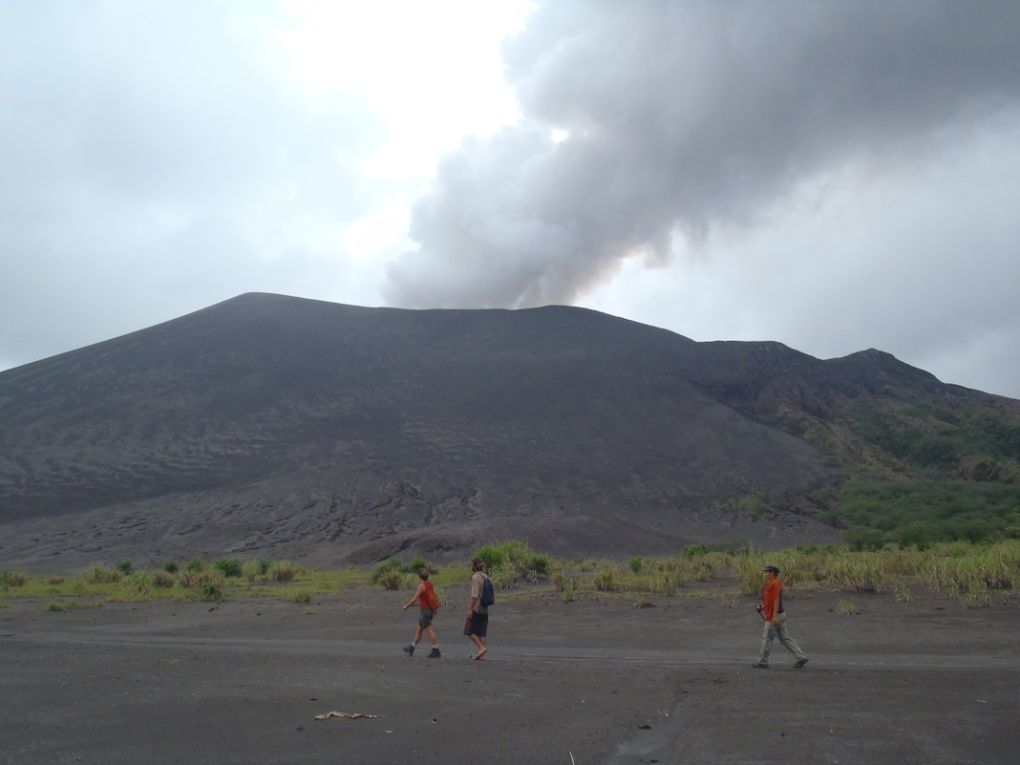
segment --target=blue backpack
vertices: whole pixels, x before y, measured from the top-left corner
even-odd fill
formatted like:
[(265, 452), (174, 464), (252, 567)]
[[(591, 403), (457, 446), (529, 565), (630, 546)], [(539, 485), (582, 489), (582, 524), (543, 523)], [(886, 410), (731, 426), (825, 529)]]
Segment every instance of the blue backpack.
[(480, 600), (480, 605), (484, 607), (492, 606), (495, 602), (494, 589), (492, 582), (488, 577), (483, 577), (483, 582)]

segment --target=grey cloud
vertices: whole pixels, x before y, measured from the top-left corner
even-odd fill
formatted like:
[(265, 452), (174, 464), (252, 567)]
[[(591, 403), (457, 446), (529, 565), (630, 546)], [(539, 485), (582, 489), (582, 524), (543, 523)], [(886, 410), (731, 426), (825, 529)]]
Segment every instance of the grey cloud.
[(0, 4), (0, 168), (0, 361), (15, 365), (154, 323), (252, 289), (303, 293), (326, 281), (322, 262), (334, 257), (328, 280), (343, 279), (345, 268), (334, 253), (313, 251), (322, 231), (365, 215), (388, 190), (360, 174), (360, 162), (384, 137), (366, 106), (349, 98), (312, 99), (294, 89), (271, 27), (280, 21), (275, 2), (146, 2), (41, 0)]
[[(948, 146), (1020, 102), (1020, 47), (1015, 44), (1020, 5), (1006, 2), (959, 3), (919, 0), (889, 3), (739, 2), (548, 2), (537, 11), (520, 37), (507, 46), (508, 76), (520, 94), (524, 121), (486, 141), (471, 141), (441, 164), (432, 191), (417, 203), (411, 235), (420, 245), (390, 265), (387, 297), (395, 304), (409, 306), (520, 306), (573, 301), (638, 251), (659, 262), (669, 257), (674, 236), (701, 241), (718, 225), (751, 225), (804, 182), (851, 163), (881, 174), (890, 166), (924, 165)], [(571, 131), (565, 143), (551, 141), (551, 127)]]

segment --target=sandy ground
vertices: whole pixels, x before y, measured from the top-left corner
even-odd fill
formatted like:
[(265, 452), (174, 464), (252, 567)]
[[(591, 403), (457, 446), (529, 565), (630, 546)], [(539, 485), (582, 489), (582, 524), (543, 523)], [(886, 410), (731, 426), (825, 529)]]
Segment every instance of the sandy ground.
[[(49, 612), (44, 601), (11, 601), (0, 612), (0, 763), (402, 763), (568, 764), (709, 763), (1016, 763), (1020, 704), (1020, 604), (1015, 600), (979, 610), (927, 595), (902, 604), (890, 596), (787, 592), (788, 626), (811, 658), (804, 670), (791, 669), (792, 658), (776, 644), (770, 670), (752, 670), (761, 624), (749, 598), (726, 595), (718, 584), (711, 591), (651, 599), (654, 607), (636, 608), (633, 595), (565, 603), (548, 589), (503, 593), (491, 614), (489, 660), (470, 662), (468, 641), (460, 633), (466, 592), (456, 588), (437, 621), (443, 659), (408, 658), (400, 651), (413, 631), (415, 614), (399, 610), (404, 594), (357, 589), (308, 604), (238, 599), (216, 605), (192, 603), (124, 604)], [(376, 719), (312, 719), (330, 710), (383, 715)], [(835, 608), (849, 598), (863, 613), (846, 617)]]

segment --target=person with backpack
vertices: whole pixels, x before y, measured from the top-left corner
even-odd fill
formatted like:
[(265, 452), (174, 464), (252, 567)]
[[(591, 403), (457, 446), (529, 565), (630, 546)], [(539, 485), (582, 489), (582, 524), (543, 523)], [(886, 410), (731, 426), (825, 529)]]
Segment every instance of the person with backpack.
[(437, 637), (432, 622), (436, 612), (440, 606), (440, 599), (429, 579), (429, 569), (422, 567), (418, 572), (421, 581), (415, 593), (408, 602), (404, 604), (403, 609), (405, 610), (418, 601), (420, 609), (418, 624), (413, 641), (402, 650), (411, 658), (416, 647), (422, 638), (423, 632), (427, 632), (431, 645), (431, 650), (427, 658), (441, 658)]
[(494, 588), (491, 581), (485, 572), (485, 564), (483, 559), (477, 557), (472, 560), (471, 597), (465, 627), (465, 634), (472, 640), (477, 650), (471, 659), (478, 660), (484, 659), (487, 652), (487, 639), (488, 609), (494, 602)]

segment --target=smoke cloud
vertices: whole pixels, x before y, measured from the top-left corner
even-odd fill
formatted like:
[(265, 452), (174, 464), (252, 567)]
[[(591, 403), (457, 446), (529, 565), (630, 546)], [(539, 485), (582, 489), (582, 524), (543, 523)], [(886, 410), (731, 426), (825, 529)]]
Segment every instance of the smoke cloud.
[(557, 2), (537, 8), (524, 31), (504, 48), (508, 78), (518, 91), (523, 119), (487, 140), (471, 140), (441, 162), (432, 190), (416, 202), (410, 234), (420, 246), (389, 265), (386, 294), (391, 303), (409, 307), (521, 307), (573, 301), (635, 256), (662, 263), (686, 243), (703, 241), (717, 225), (750, 226), (806, 184), (850, 166), (858, 174), (923, 164), (943, 148), (1020, 105), (1020, 50), (1014, 34), (1020, 27), (1020, 3), (917, 0), (887, 3), (741, 2)]

